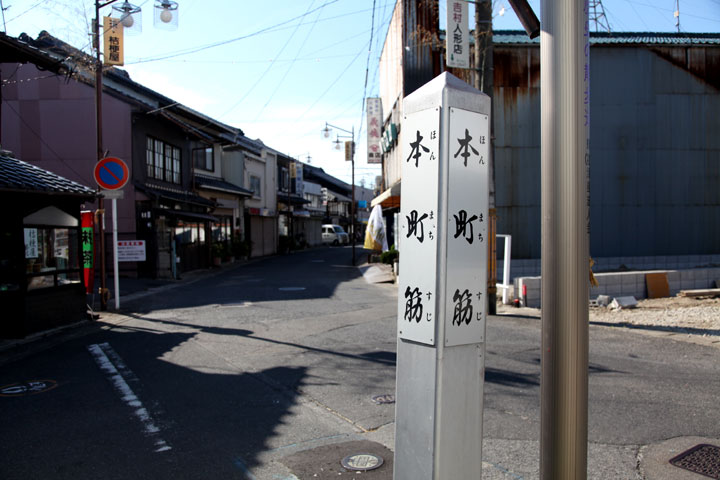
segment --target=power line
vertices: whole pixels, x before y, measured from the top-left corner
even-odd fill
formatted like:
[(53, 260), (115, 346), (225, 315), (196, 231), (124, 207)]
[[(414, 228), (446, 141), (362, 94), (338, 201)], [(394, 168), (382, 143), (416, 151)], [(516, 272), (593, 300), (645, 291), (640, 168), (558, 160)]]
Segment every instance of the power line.
[(373, 7), (371, 21), (371, 28), (370, 39), (368, 45), (368, 54), (366, 64), (365, 74), (364, 87), (361, 110), (361, 115), (360, 122), (358, 130), (358, 136), (360, 138), (363, 126), (363, 121), (365, 114), (365, 101), (367, 94), (367, 90), (369, 71), (370, 58), (371, 56), (373, 39), (374, 31), (374, 26), (375, 12), (376, 2), (377, 1), (373, 0)]
[(21, 122), (28, 130), (36, 136), (38, 140), (68, 168), (80, 179), (86, 177), (76, 171), (72, 166), (71, 162), (65, 160), (44, 140), (40, 134), (36, 132), (30, 124), (26, 122), (24, 118), (20, 114), (12, 105), (9, 101), (3, 99), (3, 103), (9, 107), (15, 114)]
[[(313, 31), (322, 11), (320, 10), (311, 27), (297, 52), (295, 57), (290, 64), (284, 75), (270, 96), (270, 97), (262, 107), (256, 116), (255, 121), (259, 118), (267, 106), (272, 100), (287, 77), (305, 45)], [(297, 29), (293, 32), (293, 36), (297, 30)], [(314, 1), (310, 4), (314, 3)]]

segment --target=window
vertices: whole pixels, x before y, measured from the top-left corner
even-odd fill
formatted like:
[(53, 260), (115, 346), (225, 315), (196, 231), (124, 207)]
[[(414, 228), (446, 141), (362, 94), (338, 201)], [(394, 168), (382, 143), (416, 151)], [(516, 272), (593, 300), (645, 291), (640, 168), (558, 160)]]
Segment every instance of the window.
[(34, 226), (24, 227), (25, 251), (25, 260), (27, 279), (27, 289), (32, 290), (82, 282), (80, 265), (78, 228), (61, 228)]
[(205, 147), (203, 148), (199, 148), (193, 149), (193, 163), (196, 168), (208, 171), (214, 171), (214, 164), (213, 151), (212, 147)]
[(289, 178), (289, 172), (287, 168), (281, 167), (278, 177), (278, 190), (282, 192), (289, 192), (290, 183)]
[(147, 136), (146, 154), (147, 178), (153, 178), (171, 183), (181, 184), (181, 162), (180, 149), (174, 146), (157, 139)]
[(261, 178), (257, 176), (253, 175), (250, 175), (249, 180), (249, 185), (250, 189), (253, 193), (253, 196), (258, 198), (261, 197)]

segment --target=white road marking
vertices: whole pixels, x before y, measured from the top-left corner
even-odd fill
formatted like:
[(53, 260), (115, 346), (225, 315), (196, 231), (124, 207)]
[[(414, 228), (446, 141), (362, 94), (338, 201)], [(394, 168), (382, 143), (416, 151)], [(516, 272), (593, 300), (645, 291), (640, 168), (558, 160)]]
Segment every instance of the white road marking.
[(171, 448), (163, 439), (159, 438), (160, 429), (155, 424), (147, 409), (143, 405), (141, 401), (128, 384), (128, 380), (137, 379), (132, 371), (127, 367), (119, 356), (111, 347), (108, 343), (89, 345), (87, 348), (100, 368), (106, 375), (120, 395), (122, 400), (133, 409), (133, 413), (140, 421), (146, 435), (155, 437), (155, 452), (161, 452), (170, 450)]

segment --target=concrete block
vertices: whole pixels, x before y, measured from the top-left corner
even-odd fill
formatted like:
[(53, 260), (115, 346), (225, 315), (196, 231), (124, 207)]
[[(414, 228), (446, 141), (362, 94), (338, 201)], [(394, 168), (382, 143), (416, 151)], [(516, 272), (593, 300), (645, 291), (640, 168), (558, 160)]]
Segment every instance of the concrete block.
[(679, 282), (680, 280), (680, 274), (681, 273), (676, 270), (668, 270), (667, 273), (668, 278), (668, 282), (674, 282), (672, 281)]
[(700, 257), (700, 261), (703, 266), (709, 266), (709, 265), (711, 262), (711, 255), (701, 255)]

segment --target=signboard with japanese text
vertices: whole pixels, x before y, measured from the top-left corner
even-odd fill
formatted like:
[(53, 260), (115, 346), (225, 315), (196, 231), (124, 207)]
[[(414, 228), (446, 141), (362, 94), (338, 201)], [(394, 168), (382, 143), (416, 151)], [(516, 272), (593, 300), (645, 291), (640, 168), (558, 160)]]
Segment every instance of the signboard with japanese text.
[(127, 262), (146, 261), (146, 246), (144, 240), (125, 240), (121, 241), (117, 241), (118, 262)]
[(25, 255), (25, 259), (33, 259), (39, 257), (39, 252), (38, 233), (36, 228), (24, 228), (24, 237)]
[(377, 164), (382, 163), (382, 118), (382, 103), (380, 98), (366, 98), (367, 112), (367, 163), (372, 164)]
[(83, 211), (81, 214), (81, 226), (82, 260), (84, 279), (87, 294), (92, 293), (94, 288), (94, 213), (89, 211)]
[(438, 182), (440, 159), (439, 126), (440, 115), (439, 108), (430, 108), (406, 116), (403, 125), (405, 134), (402, 149), (402, 167), (403, 189), (401, 200), (400, 231), (402, 246), (402, 266), (399, 285), (398, 320), (398, 334), (400, 338), (435, 346), (436, 319), (437, 313), (436, 286), (438, 233)]
[(120, 66), (124, 65), (124, 47), (123, 26), (119, 18), (103, 17), (104, 59), (104, 64)]
[(467, 1), (461, 0), (448, 0), (447, 5), (447, 23), (446, 46), (446, 62), (448, 67), (463, 68), (469, 68), (469, 32), (468, 5)]
[(488, 157), (490, 140), (488, 115), (450, 107), (449, 112), (448, 157), (448, 190), (447, 212), (444, 217), (447, 224), (447, 247), (445, 289), (445, 346), (452, 346), (484, 342), (486, 314), (488, 235)]

